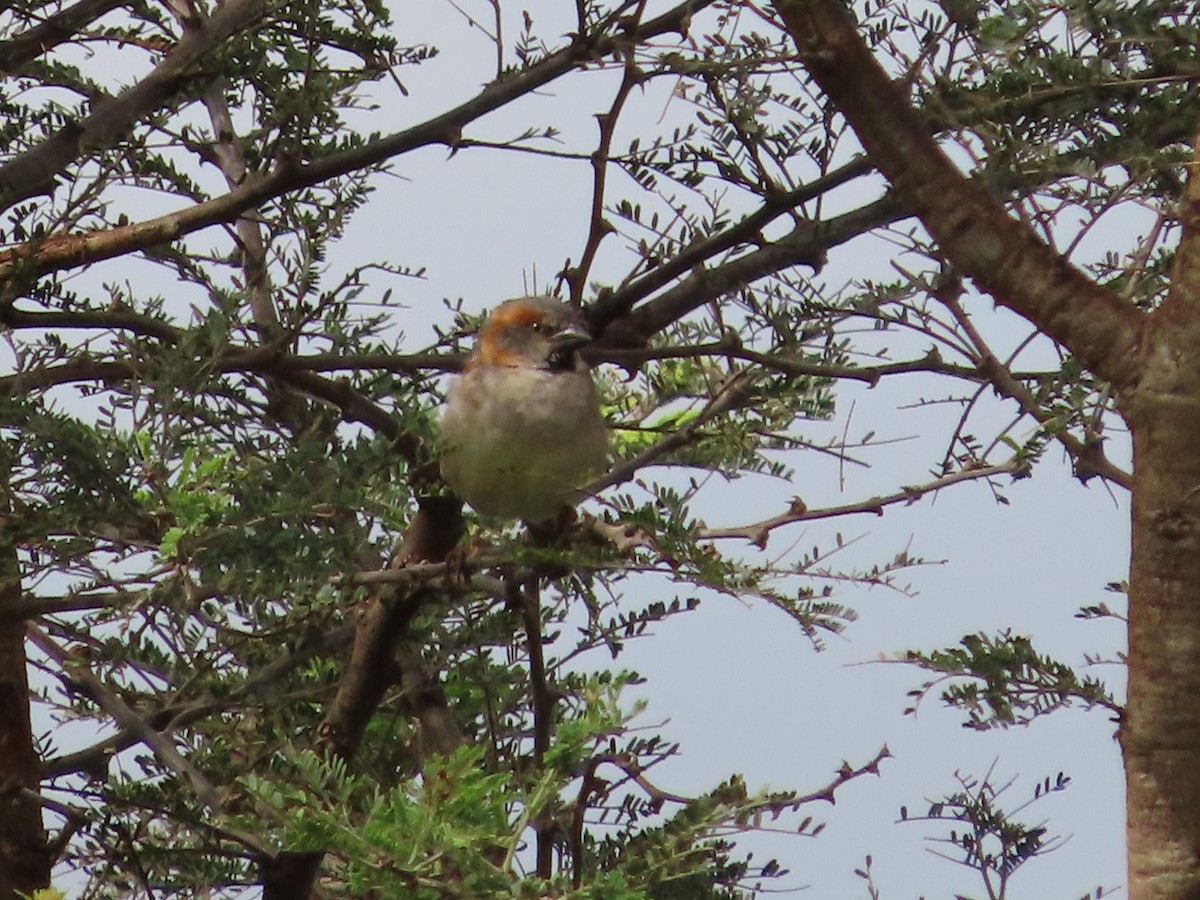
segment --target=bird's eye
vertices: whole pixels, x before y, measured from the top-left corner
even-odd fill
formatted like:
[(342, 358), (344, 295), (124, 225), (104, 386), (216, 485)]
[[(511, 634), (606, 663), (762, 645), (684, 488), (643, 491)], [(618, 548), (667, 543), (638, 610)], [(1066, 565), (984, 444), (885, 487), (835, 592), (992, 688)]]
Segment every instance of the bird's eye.
[(539, 321), (535, 321), (530, 323), (530, 327), (533, 332), (540, 332), (543, 327), (543, 323)]

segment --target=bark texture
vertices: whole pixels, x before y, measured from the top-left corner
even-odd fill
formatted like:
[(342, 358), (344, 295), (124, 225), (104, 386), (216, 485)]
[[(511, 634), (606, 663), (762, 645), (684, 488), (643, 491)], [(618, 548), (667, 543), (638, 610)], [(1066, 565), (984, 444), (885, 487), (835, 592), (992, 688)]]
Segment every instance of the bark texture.
[(1163, 359), (1128, 406), (1134, 437), (1133, 541), (1129, 620), (1128, 697), (1121, 735), (1127, 778), (1127, 817), (1130, 894), (1131, 898), (1200, 898), (1200, 455), (1195, 451), (1200, 434), (1199, 354), (1193, 356), (1184, 386), (1178, 376), (1186, 372), (1176, 359)]
[[(40, 762), (33, 743), (25, 651), (25, 630), (22, 622), (10, 621), (0, 628), (0, 900), (11, 900), (50, 884), (51, 852), (47, 844), (38, 795)], [(0, 536), (0, 606), (12, 605), (21, 599), (20, 576), (15, 545)], [(7, 491), (6, 479), (0, 477), (0, 491)], [(8, 504), (3, 503), (0, 513), (9, 513)], [(0, 515), (0, 524), (8, 516)]]
[(1131, 898), (1200, 898), (1200, 169), (1200, 154), (1194, 150), (1192, 171), (1179, 210), (1182, 234), (1174, 265), (1170, 292), (1162, 307), (1151, 316), (1141, 379), (1122, 398), (1122, 408), (1133, 433), (1135, 459), (1132, 512), (1132, 562), (1130, 584), (1128, 698), (1121, 736), (1127, 779), (1127, 826)]

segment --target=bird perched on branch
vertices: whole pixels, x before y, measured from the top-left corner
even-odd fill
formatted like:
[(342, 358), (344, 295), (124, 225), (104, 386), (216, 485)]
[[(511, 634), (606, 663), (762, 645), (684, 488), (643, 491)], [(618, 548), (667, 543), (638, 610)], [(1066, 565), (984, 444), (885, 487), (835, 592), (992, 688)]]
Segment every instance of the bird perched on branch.
[(535, 524), (556, 516), (590, 478), (605, 470), (610, 439), (588, 364), (579, 357), (577, 349), (591, 339), (577, 310), (553, 298), (540, 296), (508, 300), (493, 310), (481, 330), (465, 370), (451, 385), (441, 429), (443, 447), (442, 474), (456, 493), (480, 514)]

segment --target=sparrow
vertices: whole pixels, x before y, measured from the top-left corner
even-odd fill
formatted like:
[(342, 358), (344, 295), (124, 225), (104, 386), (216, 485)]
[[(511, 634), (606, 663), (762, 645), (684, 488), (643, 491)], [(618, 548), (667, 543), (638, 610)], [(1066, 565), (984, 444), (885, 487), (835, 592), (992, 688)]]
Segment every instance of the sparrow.
[(591, 478), (606, 469), (609, 435), (589, 366), (577, 353), (591, 338), (577, 310), (549, 296), (533, 296), (507, 300), (491, 312), (481, 329), (464, 371), (451, 384), (441, 425), (442, 450), (441, 471), (448, 485), (481, 515), (536, 524), (556, 516)]

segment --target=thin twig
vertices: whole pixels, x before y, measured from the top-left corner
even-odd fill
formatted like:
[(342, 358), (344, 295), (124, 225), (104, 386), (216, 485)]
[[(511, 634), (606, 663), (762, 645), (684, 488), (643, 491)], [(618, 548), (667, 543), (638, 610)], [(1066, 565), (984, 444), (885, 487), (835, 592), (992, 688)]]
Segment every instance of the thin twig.
[[(614, 230), (603, 214), (607, 173), (612, 142), (619, 116), (634, 86), (641, 82), (642, 76), (631, 49), (626, 47), (621, 51), (624, 57), (623, 77), (608, 111), (596, 115), (600, 133), (597, 147), (592, 155), (593, 187), (589, 232), (579, 264), (564, 273), (572, 304), (579, 307), (582, 302), (590, 271), (603, 238)], [(646, 1), (642, 0), (633, 16), (634, 21), (640, 20)]]
[[(80, 688), (121, 726), (134, 735), (149, 748), (164, 766), (190, 782), (198, 798), (213, 814), (219, 814), (222, 808), (221, 799), (214, 785), (194, 766), (182, 756), (171, 741), (155, 729), (123, 701), (100, 680), (82, 658), (60, 646), (36, 625), (27, 624), (27, 632), (30, 640), (40, 649), (63, 667), (63, 676), (67, 682)], [(261, 850), (260, 842), (247, 836), (246, 845)]]
[(1002, 464), (969, 468), (940, 477), (921, 485), (907, 486), (892, 494), (877, 496), (858, 502), (810, 510), (800, 499), (794, 499), (788, 511), (777, 516), (752, 524), (737, 527), (700, 530), (699, 535), (704, 540), (734, 538), (746, 540), (758, 546), (765, 546), (769, 534), (777, 528), (793, 523), (838, 517), (852, 514), (867, 513), (882, 516), (887, 507), (900, 504), (909, 505), (926, 495), (961, 482), (1021, 473), (1028, 464), (1014, 457)]

